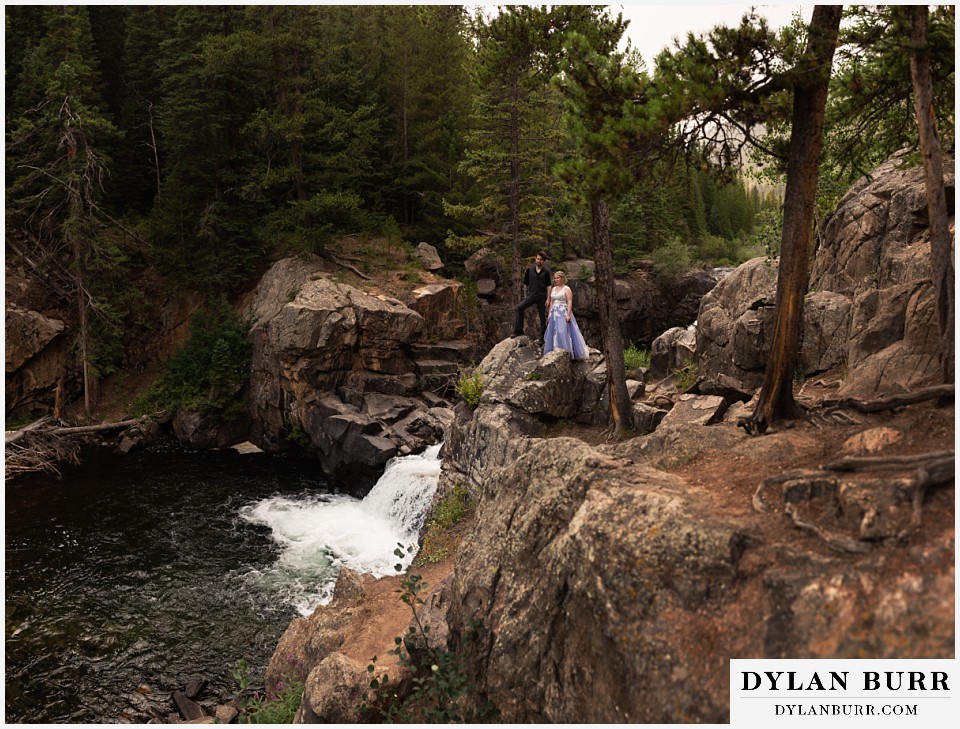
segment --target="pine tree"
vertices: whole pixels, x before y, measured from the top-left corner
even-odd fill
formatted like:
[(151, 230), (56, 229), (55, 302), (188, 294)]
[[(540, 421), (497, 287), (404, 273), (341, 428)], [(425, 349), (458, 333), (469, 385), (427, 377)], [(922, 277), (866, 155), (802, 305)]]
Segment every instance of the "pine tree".
[(249, 274), (249, 265), (260, 253), (258, 224), (264, 212), (260, 204), (242, 193), (252, 165), (252, 153), (241, 134), (265, 96), (264, 61), (257, 53), (257, 34), (245, 27), (243, 9), (233, 6), (178, 6), (174, 15), (172, 36), (161, 44), (162, 98), (157, 112), (162, 141), (163, 176), (152, 227), (162, 269), (174, 274), (184, 283), (203, 289), (227, 290)]
[[(838, 187), (844, 190), (861, 175), (868, 173), (895, 152), (907, 146), (919, 149), (919, 139), (910, 74), (910, 18), (895, 5), (876, 6), (850, 6), (845, 13), (828, 103), (825, 145), (826, 170), (839, 178)], [(933, 101), (942, 119), (953, 119), (955, 98), (955, 7), (951, 5), (935, 6), (929, 16), (928, 51)], [(952, 144), (953, 135), (952, 125), (945, 125), (946, 145)]]
[(612, 19), (604, 12), (595, 17), (594, 33), (589, 36), (578, 32), (569, 33), (566, 44), (567, 64), (563, 86), (567, 101), (566, 124), (576, 144), (577, 156), (562, 165), (563, 175), (577, 190), (590, 209), (599, 319), (606, 367), (611, 419), (617, 436), (633, 426), (631, 404), (626, 390), (622, 340), (615, 305), (612, 257), (610, 237), (610, 203), (625, 194), (635, 182), (631, 169), (637, 162), (634, 156), (639, 150), (637, 143), (648, 120), (644, 119), (645, 107), (635, 102), (645, 81), (615, 48), (625, 28), (621, 18)]
[(393, 181), (387, 193), (387, 209), (416, 237), (440, 241), (448, 228), (442, 198), (460, 200), (463, 196), (461, 175), (457, 168), (464, 155), (472, 88), (469, 69), (471, 51), (466, 32), (466, 16), (460, 6), (398, 6), (385, 9), (383, 82), (395, 132), (390, 146)]
[(161, 51), (163, 41), (172, 35), (174, 7), (160, 5), (126, 6), (127, 14), (122, 53), (122, 80), (118, 124), (125, 137), (122, 152), (117, 155), (113, 183), (109, 188), (111, 199), (119, 212), (146, 215), (161, 195), (163, 137), (159, 125), (159, 110), (162, 98)]
[(841, 6), (815, 6), (811, 21), (807, 52), (801, 63), (794, 71), (794, 97), (781, 249), (776, 298), (776, 316), (773, 339), (758, 403), (753, 413), (738, 422), (751, 434), (764, 433), (775, 421), (796, 417), (800, 410), (793, 396), (793, 375), (802, 336), (804, 298), (807, 290), (809, 260), (812, 248), (812, 233), (819, 157), (822, 144), (826, 102), (833, 56), (836, 46), (842, 10)]
[(941, 341), (941, 372), (944, 383), (950, 384), (954, 381), (955, 357), (954, 327), (955, 323), (955, 278), (952, 251), (952, 236), (949, 226), (949, 216), (944, 186), (941, 146), (937, 127), (930, 59), (929, 32), (929, 12), (927, 6), (912, 6), (910, 10), (910, 39), (911, 43), (910, 64), (920, 144), (924, 162), (926, 195), (930, 225), (931, 255), (938, 324)]
[(103, 183), (110, 166), (105, 152), (117, 134), (106, 112), (87, 10), (81, 6), (56, 6), (45, 9), (43, 18), (46, 31), (41, 41), (26, 51), (22, 79), (18, 92), (24, 107), (21, 115), (11, 123), (7, 152), (10, 169), (7, 206), (8, 245), (38, 272), (51, 277), (52, 286), (73, 300), (78, 320), (78, 345), (84, 380), (85, 409), (89, 416), (96, 400), (95, 352), (91, 332), (91, 315), (106, 315), (92, 285), (93, 271), (116, 262), (122, 255), (103, 234)]

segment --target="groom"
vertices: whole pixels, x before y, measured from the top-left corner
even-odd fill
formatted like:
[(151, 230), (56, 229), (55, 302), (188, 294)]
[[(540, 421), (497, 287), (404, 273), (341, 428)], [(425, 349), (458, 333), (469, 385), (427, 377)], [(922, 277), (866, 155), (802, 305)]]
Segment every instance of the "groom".
[(547, 257), (545, 252), (541, 251), (536, 254), (534, 264), (525, 271), (522, 282), (526, 287), (527, 295), (515, 308), (515, 318), (513, 332), (514, 337), (524, 335), (524, 329), (523, 320), (526, 309), (536, 304), (541, 325), (540, 336), (541, 341), (546, 327), (546, 312), (545, 308), (547, 292), (552, 284), (552, 276), (550, 271), (545, 265)]

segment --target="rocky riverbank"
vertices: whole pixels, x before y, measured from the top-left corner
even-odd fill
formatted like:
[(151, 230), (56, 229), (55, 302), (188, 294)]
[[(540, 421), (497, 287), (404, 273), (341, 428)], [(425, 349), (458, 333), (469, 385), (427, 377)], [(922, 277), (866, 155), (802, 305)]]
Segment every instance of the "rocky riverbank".
[[(598, 351), (580, 363), (559, 352), (547, 356), (528, 338), (505, 339), (511, 302), (498, 294), (497, 261), (491, 255), (472, 263), (480, 299), (468, 303), (462, 287), (425, 269), (414, 285), (397, 291), (342, 277), (321, 259), (289, 259), (276, 263), (244, 303), (254, 347), (247, 416), (225, 429), (181, 413), (173, 424), (181, 441), (205, 448), (248, 438), (266, 450), (280, 450), (296, 438), (311, 447), (325, 473), (335, 480), (371, 481), (389, 458), (445, 439), (438, 500), (458, 488), (470, 493), (476, 505), (453, 562), (433, 576), (421, 613), (436, 644), (459, 657), (476, 703), (491, 701), (510, 722), (725, 722), (728, 708), (726, 661), (732, 657), (950, 657), (954, 653), (953, 390), (913, 404), (864, 412), (838, 406), (843, 398), (883, 400), (936, 385), (938, 356), (921, 172), (892, 160), (854, 188), (822, 224), (807, 310), (797, 397), (815, 416), (778, 433), (752, 439), (735, 425), (757, 391), (771, 338), (776, 261), (757, 258), (695, 294), (696, 332), (658, 316), (649, 276), (642, 271), (617, 286), (617, 300), (635, 342), (654, 338), (654, 373), (635, 372), (631, 387), (636, 438), (605, 444), (595, 430), (605, 421), (604, 364)], [(369, 690), (368, 660), (385, 656), (410, 621), (404, 605), (378, 624), (387, 607), (365, 578), (344, 571), (332, 603), (290, 626), (266, 676), (267, 684), (285, 681), (293, 654), (307, 679), (299, 719), (332, 722), (358, 721)], [(51, 324), (21, 358), (14, 394), (25, 404), (40, 401), (55, 383), (25, 395), (26, 370), (63, 332)], [(484, 389), (476, 410), (456, 401), (451, 384), (485, 352), (477, 367)], [(578, 319), (591, 332), (589, 270), (577, 281)], [(678, 391), (670, 371), (689, 358), (697, 363), (696, 384)], [(891, 467), (878, 473), (838, 471), (832, 464), (880, 459)], [(411, 687), (409, 670), (386, 665), (389, 685), (401, 696)]]
[[(474, 688), (471, 700), (495, 703), (506, 722), (725, 722), (728, 709), (727, 661), (733, 657), (953, 657), (954, 649), (953, 389), (909, 406), (863, 413), (829, 406), (844, 394), (879, 400), (935, 384), (937, 359), (926, 244), (921, 173), (899, 169), (894, 161), (850, 194), (823, 226), (815, 273), (818, 289), (810, 293), (799, 399), (815, 416), (786, 430), (753, 439), (736, 426), (736, 418), (749, 410), (771, 335), (774, 262), (760, 259), (738, 268), (701, 302), (695, 345), (699, 382), (683, 396), (663, 381), (635, 388), (635, 420), (648, 434), (610, 445), (572, 436), (602, 408), (602, 361), (572, 363), (562, 353), (541, 359), (535, 343), (523, 339), (500, 342), (478, 366), (486, 387), (475, 411), (458, 404), (447, 432), (439, 496), (465, 485), (478, 503), (449, 577), (430, 592), (421, 617), (437, 627), (437, 643), (458, 655)], [(311, 662), (300, 718), (352, 722), (368, 690), (361, 664), (345, 660), (340, 639), (317, 641), (309, 636)], [(320, 608), (311, 620), (345, 625), (331, 634), (363, 631), (362, 594), (354, 602)], [(882, 264), (853, 280), (828, 273), (858, 270), (848, 257), (851, 249)], [(891, 465), (880, 473), (831, 471), (843, 459)], [(674, 333), (664, 355), (670, 362), (670, 347), (692, 345)], [(914, 462), (925, 462), (936, 477), (917, 476)], [(402, 696), (402, 670), (391, 683)], [(268, 681), (284, 674), (274, 661)]]

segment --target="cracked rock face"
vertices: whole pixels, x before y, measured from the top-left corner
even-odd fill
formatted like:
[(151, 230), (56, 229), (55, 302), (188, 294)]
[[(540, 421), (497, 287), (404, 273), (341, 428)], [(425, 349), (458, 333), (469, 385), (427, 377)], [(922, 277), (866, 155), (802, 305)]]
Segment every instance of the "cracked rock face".
[(343, 481), (372, 485), (388, 460), (396, 455), (413, 452), (442, 439), (443, 423), (453, 415), (416, 399), (418, 380), (417, 367), (412, 357), (411, 344), (419, 340), (425, 328), (424, 316), (391, 297), (372, 294), (333, 280), (321, 270), (318, 259), (288, 259), (280, 260), (263, 276), (245, 312), (252, 321), (253, 358), (250, 381), (251, 416), (255, 431), (253, 437), (263, 449), (277, 450), (285, 439), (296, 433), (314, 448), (326, 475)]
[(38, 312), (12, 305), (7, 307), (5, 319), (6, 381), (6, 411), (15, 417), (52, 406), (57, 382), (62, 379), (69, 357), (69, 343), (63, 335), (65, 328), (64, 322), (46, 317)]
[[(866, 397), (896, 393), (936, 384), (939, 380), (939, 344), (931, 272), (923, 167), (899, 169), (902, 160), (895, 156), (853, 187), (818, 228), (819, 241), (804, 310), (804, 331), (800, 362), (807, 376), (841, 367), (845, 370), (839, 397)], [(698, 323), (697, 343), (702, 393), (749, 396), (760, 386), (773, 334), (777, 262), (759, 258), (741, 265), (702, 299)], [(954, 183), (953, 159), (946, 159), (944, 180), (951, 200)]]
[(726, 709), (714, 696), (690, 688), (669, 637), (671, 614), (696, 611), (730, 591), (745, 539), (737, 523), (697, 518), (698, 508), (685, 493), (682, 479), (606, 455), (577, 440), (558, 437), (519, 451), (514, 461), (485, 483), (473, 538), (466, 541), (458, 556), (449, 621), (480, 680), (480, 689), (493, 699), (506, 721), (595, 722), (655, 722), (676, 720), (683, 715), (702, 721), (724, 721)]

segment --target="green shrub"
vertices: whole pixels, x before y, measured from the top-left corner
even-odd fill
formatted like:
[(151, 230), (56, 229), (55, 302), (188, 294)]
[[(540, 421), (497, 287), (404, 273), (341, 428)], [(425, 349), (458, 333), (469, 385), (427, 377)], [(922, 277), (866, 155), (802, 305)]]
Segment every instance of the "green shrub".
[(292, 724), (302, 699), (304, 685), (301, 680), (291, 680), (286, 683), (279, 683), (269, 691), (262, 692), (252, 687), (249, 665), (246, 660), (242, 659), (237, 662), (233, 672), (233, 677), (238, 687), (238, 704), (239, 712), (238, 723), (261, 724)]
[(448, 556), (452, 550), (456, 548), (459, 539), (449, 531), (451, 527), (457, 524), (473, 510), (475, 503), (468, 490), (462, 482), (457, 482), (433, 507), (426, 524), (426, 528), (417, 561), (418, 566), (440, 562)]
[(766, 209), (758, 213), (755, 225), (746, 242), (746, 247), (753, 251), (762, 251), (768, 258), (772, 259), (779, 256), (782, 236), (783, 216), (781, 209)]
[(465, 370), (461, 370), (459, 378), (455, 388), (456, 393), (462, 398), (469, 408), (474, 409), (478, 406), (484, 389), (484, 384), (482, 374), (477, 370), (473, 370), (469, 372)]
[(135, 411), (140, 414), (166, 410), (171, 412), (178, 408), (185, 408), (219, 420), (226, 420), (239, 414), (245, 407), (236, 395), (248, 382), (252, 348), (247, 336), (249, 325), (234, 312), (223, 297), (212, 301), (207, 309), (198, 311), (191, 320), (188, 342), (166, 362), (162, 375), (135, 404)]
[(676, 387), (681, 391), (685, 391), (692, 387), (696, 382), (698, 378), (698, 365), (696, 361), (692, 360), (687, 360), (681, 368), (675, 370), (674, 375)]
[(678, 238), (673, 237), (665, 245), (653, 251), (652, 257), (654, 264), (655, 275), (664, 280), (675, 280), (688, 271), (692, 265), (692, 257), (690, 247), (685, 244)]
[(625, 369), (629, 370), (644, 369), (649, 369), (651, 361), (651, 355), (649, 351), (637, 348), (635, 345), (631, 344), (623, 351)]
[(427, 528), (437, 528), (446, 529), (461, 521), (472, 510), (474, 503), (468, 489), (463, 483), (458, 481), (434, 507)]

